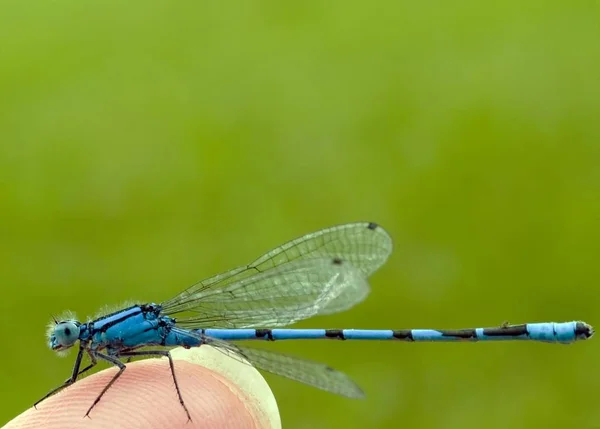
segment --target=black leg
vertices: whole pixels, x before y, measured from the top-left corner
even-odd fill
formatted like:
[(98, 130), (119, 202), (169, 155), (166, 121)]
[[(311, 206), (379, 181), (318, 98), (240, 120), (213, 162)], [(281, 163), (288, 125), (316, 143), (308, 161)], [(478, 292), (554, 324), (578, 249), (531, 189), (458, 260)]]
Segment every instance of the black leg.
[(112, 385), (122, 374), (126, 367), (118, 358), (100, 353), (96, 352), (90, 352), (97, 358), (99, 358), (113, 364), (119, 368), (118, 373), (110, 380), (97, 397), (93, 403), (87, 411), (84, 417), (89, 417), (89, 414), (94, 407), (100, 400), (102, 397)]
[[(91, 368), (96, 365), (96, 361), (92, 354), (86, 349), (87, 343), (85, 344), (81, 344), (73, 369), (71, 377), (62, 384), (49, 392), (43, 397), (34, 403), (34, 408), (41, 402), (51, 396), (57, 393), (75, 382), (80, 375), (87, 371)], [(90, 356), (92, 363), (80, 371), (79, 368), (80, 368), (84, 350), (87, 350)]]
[(79, 371), (77, 375), (77, 378), (79, 378), (79, 376), (86, 372), (90, 369), (94, 367), (97, 363), (97, 361), (93, 353), (88, 349), (86, 349), (87, 352), (90, 358), (91, 362), (89, 365), (82, 370)]
[(168, 358), (172, 376), (175, 386), (179, 401), (184, 410), (185, 411), (189, 421), (191, 421), (191, 417), (182, 397), (175, 373), (175, 370), (173, 361), (169, 351), (162, 350), (158, 350), (154, 351), (149, 350), (147, 351), (139, 351), (123, 352), (119, 353), (119, 356), (129, 356), (130, 358), (136, 356), (163, 356)]

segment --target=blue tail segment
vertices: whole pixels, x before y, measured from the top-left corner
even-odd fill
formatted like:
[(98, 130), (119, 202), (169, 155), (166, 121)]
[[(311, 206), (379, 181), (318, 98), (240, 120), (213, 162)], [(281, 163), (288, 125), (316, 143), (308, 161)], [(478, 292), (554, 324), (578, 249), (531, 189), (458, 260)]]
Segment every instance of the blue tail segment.
[(322, 339), (355, 340), (397, 340), (415, 342), (445, 342), (468, 341), (502, 341), (523, 340), (567, 344), (578, 340), (590, 338), (593, 334), (593, 329), (584, 322), (574, 321), (572, 322), (556, 323), (552, 322), (515, 325), (508, 325), (490, 328), (479, 328), (448, 330), (418, 329), (396, 330), (324, 329), (207, 329), (195, 331), (210, 337), (228, 341), (251, 340), (266, 340), (270, 341), (283, 340)]

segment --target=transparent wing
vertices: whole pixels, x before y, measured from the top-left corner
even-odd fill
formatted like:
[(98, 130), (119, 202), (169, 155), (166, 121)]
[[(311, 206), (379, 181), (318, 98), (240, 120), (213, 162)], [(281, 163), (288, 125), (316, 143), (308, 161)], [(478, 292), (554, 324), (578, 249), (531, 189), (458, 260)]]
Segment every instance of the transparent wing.
[(338, 258), (349, 262), (361, 271), (367, 277), (369, 276), (385, 263), (392, 250), (392, 240), (388, 233), (381, 227), (375, 223), (361, 222), (335, 226), (311, 233), (286, 243), (266, 253), (248, 266), (259, 271), (263, 271), (297, 259), (303, 259), (319, 257)]
[[(280, 326), (318, 314), (326, 314), (344, 310), (361, 301), (368, 293), (368, 286), (364, 280), (386, 261), (392, 249), (391, 238), (384, 229), (373, 223), (362, 222), (336, 226), (312, 233), (286, 243), (268, 252), (250, 264), (229, 271), (199, 282), (163, 304), (165, 313), (172, 314), (187, 311), (197, 312), (203, 316), (189, 318), (184, 321), (188, 326), (228, 327)], [(331, 260), (344, 260), (343, 269), (331, 267)], [(319, 286), (330, 291), (324, 294), (329, 299), (322, 299), (323, 294), (319, 293)], [(298, 313), (293, 317), (289, 316), (295, 305)], [(287, 314), (273, 317), (276, 311)], [(291, 288), (288, 280), (297, 286)], [(347, 274), (339, 279), (343, 271)]]
[(281, 376), (329, 392), (351, 398), (364, 398), (364, 393), (357, 384), (346, 375), (324, 364), (287, 355), (254, 348), (245, 347), (208, 337), (203, 337), (205, 343), (233, 358), (267, 372)]
[[(362, 272), (350, 264), (338, 259), (311, 259), (298, 260), (238, 281), (222, 288), (209, 290), (189, 297), (187, 301), (177, 303), (175, 307), (178, 311), (187, 311), (195, 314), (190, 316), (177, 318), (177, 326), (195, 329), (210, 327), (239, 328), (284, 326), (320, 313), (329, 313), (332, 308), (337, 311), (350, 307), (363, 300), (369, 294), (369, 286)], [(162, 310), (167, 314), (172, 314), (172, 308), (167, 305)]]

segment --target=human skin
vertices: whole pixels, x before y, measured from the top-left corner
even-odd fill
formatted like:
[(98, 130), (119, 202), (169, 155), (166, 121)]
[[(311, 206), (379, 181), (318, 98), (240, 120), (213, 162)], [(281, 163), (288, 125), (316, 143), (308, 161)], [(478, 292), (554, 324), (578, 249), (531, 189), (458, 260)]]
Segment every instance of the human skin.
[(150, 359), (129, 363), (125, 371), (85, 418), (86, 412), (102, 389), (117, 372), (117, 368), (110, 368), (80, 380), (65, 390), (47, 399), (34, 408), (28, 409), (7, 424), (4, 429), (45, 428), (53, 429), (78, 428), (108, 428), (115, 429), (128, 428), (163, 429), (167, 427), (193, 429), (204, 428), (227, 429), (279, 429), (281, 425), (275, 399), (263, 378), (254, 368), (236, 361), (209, 347), (203, 347), (193, 350), (176, 349), (172, 352), (179, 386), (192, 419), (188, 421), (186, 414), (178, 399), (167, 359)]

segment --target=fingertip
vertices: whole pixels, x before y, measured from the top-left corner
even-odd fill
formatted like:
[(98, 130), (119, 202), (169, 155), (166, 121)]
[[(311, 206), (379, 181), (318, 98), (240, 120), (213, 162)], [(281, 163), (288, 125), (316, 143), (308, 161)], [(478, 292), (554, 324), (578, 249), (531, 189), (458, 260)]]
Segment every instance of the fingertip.
[(189, 349), (178, 348), (171, 351), (174, 360), (181, 361), (209, 370), (212, 376), (217, 379), (225, 386), (242, 402), (255, 422), (255, 428), (281, 429), (281, 421), (276, 400), (267, 382), (256, 368), (232, 358), (210, 346)]
[(103, 388), (117, 372), (116, 368), (107, 369), (76, 382), (73, 386), (37, 405), (37, 409), (31, 408), (7, 424), (5, 429), (46, 428), (133, 428), (184, 428), (188, 429), (203, 428), (242, 429), (247, 428), (281, 429), (281, 424), (276, 401), (266, 382), (257, 370), (250, 366), (239, 362), (210, 347), (206, 346), (189, 350), (177, 349), (172, 351), (178, 384), (192, 420), (188, 421), (185, 411), (179, 402), (167, 359), (149, 359), (127, 364), (127, 368), (94, 408), (87, 419), (83, 417)]

